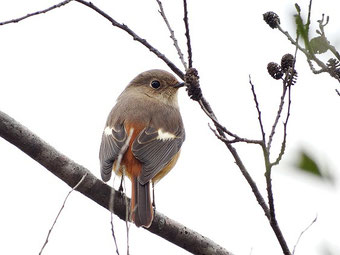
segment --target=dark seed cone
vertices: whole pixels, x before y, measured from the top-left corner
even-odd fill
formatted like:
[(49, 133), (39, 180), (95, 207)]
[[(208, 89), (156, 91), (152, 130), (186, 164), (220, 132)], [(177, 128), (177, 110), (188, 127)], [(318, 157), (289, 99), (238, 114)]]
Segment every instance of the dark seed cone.
[(340, 63), (337, 59), (331, 58), (330, 58), (327, 63), (328, 64), (326, 64), (329, 69), (329, 70), (333, 77), (334, 77), (340, 81)]
[(287, 82), (288, 80), (287, 85), (294, 85), (297, 81), (298, 74), (296, 70), (291, 68), (287, 75), (288, 77)]
[(190, 68), (186, 73), (184, 78), (186, 86), (187, 86), (186, 90), (187, 90), (189, 96), (192, 100), (199, 101), (202, 97), (202, 93), (199, 82), (199, 78), (197, 70), (194, 68)]
[(339, 67), (340, 67), (340, 63), (337, 59), (331, 58), (330, 58), (327, 63), (327, 67), (333, 70), (334, 70)]
[(340, 80), (340, 68), (336, 68), (334, 72), (336, 76), (337, 79)]
[(267, 65), (267, 67), (268, 73), (275, 79), (277, 80), (282, 78), (283, 74), (281, 67), (277, 63), (271, 62)]
[(277, 28), (277, 25), (281, 23), (280, 22), (279, 16), (275, 13), (271, 11), (265, 13), (264, 12), (263, 17), (265, 21), (272, 29)]
[(288, 53), (289, 54), (286, 54), (282, 57), (281, 62), (281, 68), (283, 72), (286, 72), (288, 69), (293, 67), (294, 63), (294, 59), (293, 55)]

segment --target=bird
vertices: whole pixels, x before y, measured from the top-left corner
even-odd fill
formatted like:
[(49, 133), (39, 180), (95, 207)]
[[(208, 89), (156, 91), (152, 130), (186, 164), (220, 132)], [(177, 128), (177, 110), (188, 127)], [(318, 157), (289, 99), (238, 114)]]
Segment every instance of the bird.
[[(186, 84), (178, 81), (174, 75), (166, 71), (158, 69), (154, 69), (140, 73), (130, 82), (118, 98), (107, 119), (102, 136), (99, 154), (101, 177), (104, 182), (109, 181), (113, 170), (121, 177), (124, 173), (131, 181), (132, 186), (130, 208), (130, 220), (134, 222), (137, 227), (149, 228), (153, 220), (154, 214), (154, 195), (151, 203), (151, 188), (174, 167), (179, 157), (182, 145), (185, 139), (185, 131), (178, 103), (178, 89)], [(121, 154), (120, 165), (118, 159)]]

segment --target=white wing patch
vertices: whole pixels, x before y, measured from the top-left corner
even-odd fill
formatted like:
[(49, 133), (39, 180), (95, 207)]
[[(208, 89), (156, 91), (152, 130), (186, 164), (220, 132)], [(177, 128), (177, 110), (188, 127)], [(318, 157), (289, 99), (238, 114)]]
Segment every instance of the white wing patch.
[(168, 132), (163, 132), (163, 130), (162, 129), (158, 129), (158, 134), (157, 139), (159, 140), (163, 140), (163, 141), (175, 139), (177, 137), (173, 134)]
[(107, 136), (112, 135), (112, 131), (114, 129), (108, 126), (104, 129), (104, 134)]

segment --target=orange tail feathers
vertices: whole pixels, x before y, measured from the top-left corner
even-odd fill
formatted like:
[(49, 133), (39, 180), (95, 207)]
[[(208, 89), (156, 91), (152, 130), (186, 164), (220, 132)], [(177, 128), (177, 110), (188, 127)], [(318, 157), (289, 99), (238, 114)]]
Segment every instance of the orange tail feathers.
[(132, 177), (132, 183), (131, 206), (131, 218), (134, 223), (138, 227), (142, 226), (148, 228), (151, 224), (153, 220), (153, 208), (151, 203), (150, 188), (150, 182), (144, 185), (140, 184), (136, 177)]

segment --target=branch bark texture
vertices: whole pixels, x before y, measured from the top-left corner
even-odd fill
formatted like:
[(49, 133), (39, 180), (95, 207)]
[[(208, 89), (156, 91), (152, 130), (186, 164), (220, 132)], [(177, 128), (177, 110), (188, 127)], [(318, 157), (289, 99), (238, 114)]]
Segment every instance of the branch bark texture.
[[(0, 111), (0, 136), (21, 150), (71, 187), (76, 186), (82, 178), (86, 175), (84, 179), (76, 189), (78, 191), (106, 209), (110, 211), (110, 198), (113, 194), (114, 203), (112, 211), (121, 219), (125, 221), (126, 217), (126, 206), (129, 206), (129, 200), (111, 187), (94, 176), (89, 170), (73, 161), (59, 152), (25, 127), (6, 114)], [(156, 211), (152, 226), (147, 230), (194, 254), (206, 254), (233, 255), (228, 251), (208, 238), (196, 232)]]

